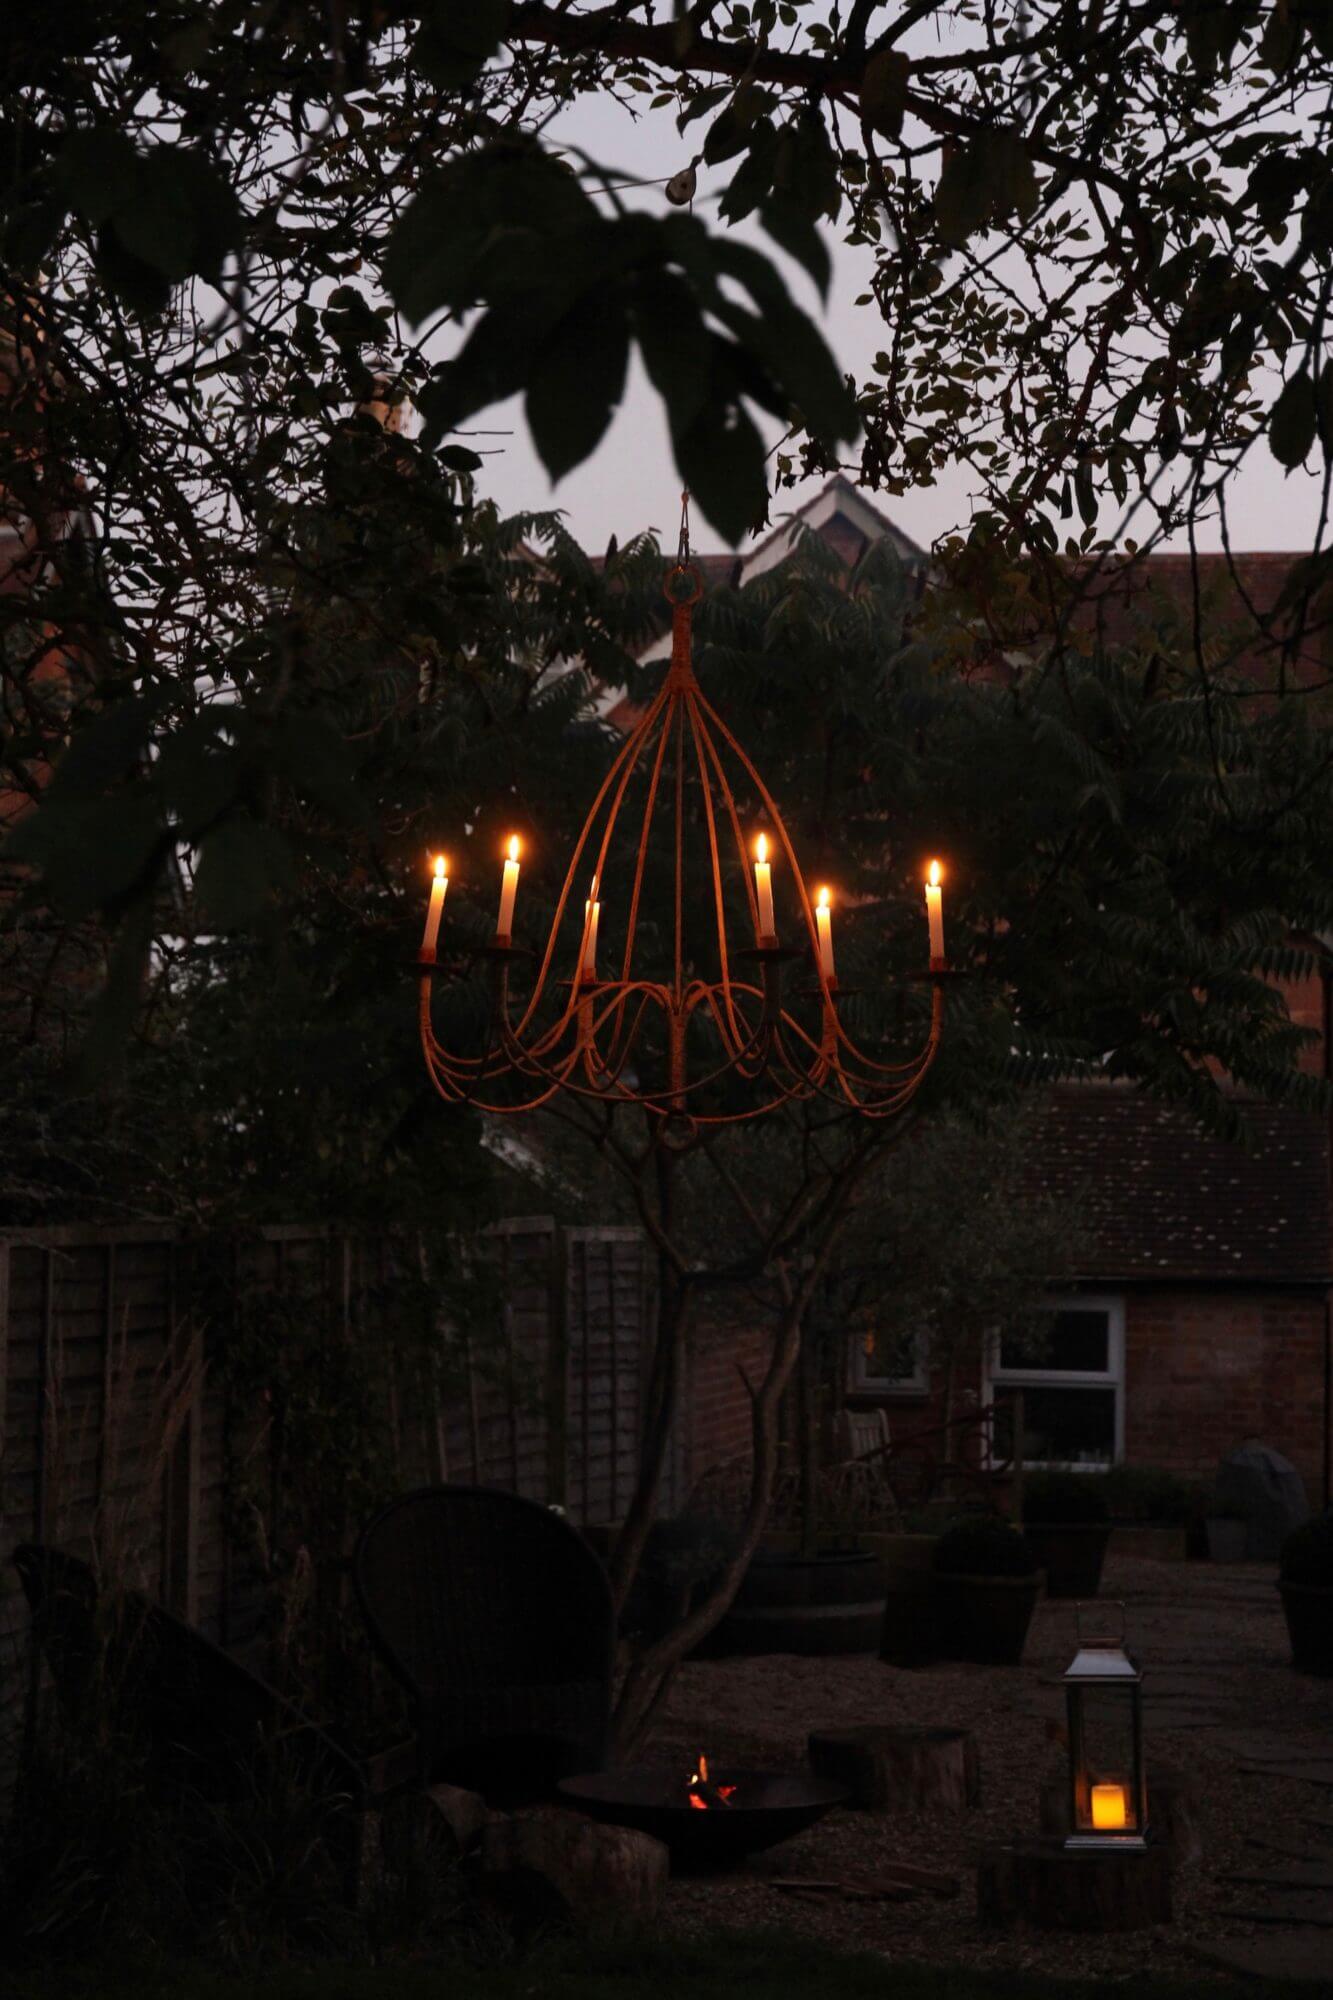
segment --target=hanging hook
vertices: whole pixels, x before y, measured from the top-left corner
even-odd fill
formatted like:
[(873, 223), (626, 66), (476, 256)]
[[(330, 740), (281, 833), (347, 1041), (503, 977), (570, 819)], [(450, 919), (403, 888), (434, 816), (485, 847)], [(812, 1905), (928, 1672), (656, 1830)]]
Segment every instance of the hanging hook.
[(689, 489), (682, 490), (681, 503), (681, 515), (677, 556), (677, 566), (682, 569), (690, 563), (689, 516)]

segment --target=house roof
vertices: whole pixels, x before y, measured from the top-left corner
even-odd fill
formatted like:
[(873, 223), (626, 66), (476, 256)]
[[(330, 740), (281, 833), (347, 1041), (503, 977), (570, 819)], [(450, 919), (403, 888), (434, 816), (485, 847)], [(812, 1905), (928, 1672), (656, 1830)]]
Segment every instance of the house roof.
[(1035, 1191), (1060, 1201), (1090, 1232), (1091, 1244), (1080, 1261), (1080, 1276), (1105, 1281), (1319, 1284), (1328, 1282), (1332, 1268), (1329, 1133), (1323, 1120), (1284, 1107), (1257, 1103), (1245, 1106), (1249, 1144), (1231, 1144), (1205, 1133), (1186, 1115), (1146, 1099), (1126, 1086), (1106, 1083), (1057, 1087), (1038, 1120), (1031, 1150), (1031, 1185)]

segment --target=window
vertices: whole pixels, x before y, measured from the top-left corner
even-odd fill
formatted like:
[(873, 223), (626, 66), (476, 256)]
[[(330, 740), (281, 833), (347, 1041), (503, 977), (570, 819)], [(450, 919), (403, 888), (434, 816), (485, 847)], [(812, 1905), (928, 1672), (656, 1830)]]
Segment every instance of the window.
[(848, 1387), (852, 1393), (888, 1395), (927, 1395), (928, 1389), (923, 1340), (917, 1339), (907, 1344), (896, 1342), (881, 1353), (873, 1332), (854, 1336), (849, 1346)]
[[(989, 1381), (994, 1400), (1001, 1409), (1023, 1391), (1024, 1465), (1103, 1468), (1121, 1457), (1123, 1441), (1124, 1314), (1122, 1299), (1085, 1296), (1052, 1301), (1053, 1315), (1038, 1338), (1027, 1343), (1011, 1335), (997, 1334), (991, 1348)], [(1007, 1456), (1006, 1426), (1000, 1425), (999, 1456)]]

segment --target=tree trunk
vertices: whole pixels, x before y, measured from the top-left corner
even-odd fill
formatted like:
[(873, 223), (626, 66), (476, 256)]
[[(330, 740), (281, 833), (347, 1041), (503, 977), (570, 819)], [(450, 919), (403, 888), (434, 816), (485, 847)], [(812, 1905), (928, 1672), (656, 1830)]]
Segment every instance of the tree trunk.
[(1143, 1929), (1172, 1919), (1170, 1852), (1162, 1846), (1138, 1851), (1068, 1850), (1058, 1841), (1031, 1839), (984, 1850), (978, 1870), (978, 1913), (982, 1923), (1003, 1928), (1023, 1927), (1104, 1933)]
[(921, 1814), (958, 1813), (979, 1803), (979, 1761), (975, 1737), (968, 1731), (939, 1727), (865, 1725), (812, 1732), (808, 1740), (808, 1760), (815, 1775), (847, 1786), (853, 1805), (872, 1810)]

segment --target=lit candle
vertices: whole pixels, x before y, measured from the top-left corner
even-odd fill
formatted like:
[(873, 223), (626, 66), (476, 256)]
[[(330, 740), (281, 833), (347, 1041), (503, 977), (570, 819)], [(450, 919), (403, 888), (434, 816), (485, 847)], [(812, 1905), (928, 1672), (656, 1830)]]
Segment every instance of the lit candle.
[(511, 939), (514, 908), (519, 874), (518, 858), (520, 847), (518, 836), (510, 837), (508, 845), (508, 857), (504, 862), (502, 888), (497, 926), (497, 938), (507, 940)]
[(1094, 1830), (1101, 1831), (1125, 1830), (1128, 1822), (1127, 1802), (1124, 1786), (1118, 1783), (1101, 1783), (1092, 1785), (1091, 1792), (1092, 1823)]
[(768, 859), (768, 841), (762, 832), (757, 838), (754, 868), (757, 900), (759, 937), (761, 942), (775, 941), (776, 937), (771, 884), (771, 869)]
[(448, 883), (446, 858), (438, 855), (433, 864), (434, 872), (420, 957), (424, 961), (434, 962), (436, 955), (437, 941)]
[(827, 887), (821, 887), (818, 892), (815, 912), (821, 973), (825, 982), (832, 983), (835, 978), (834, 960), (831, 931), (830, 892)]
[(929, 865), (927, 885), (925, 893), (928, 919), (930, 960), (932, 967), (943, 967), (945, 963), (944, 939), (942, 913), (941, 868), (939, 860), (932, 860)]
[(588, 981), (596, 980), (596, 954), (600, 903), (597, 899), (597, 881), (595, 876), (592, 883), (590, 900), (585, 903), (585, 937), (581, 973), (583, 980)]

